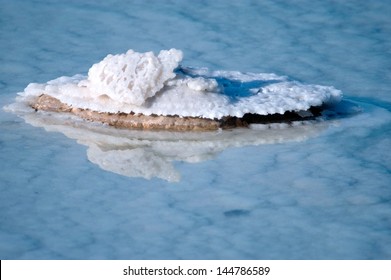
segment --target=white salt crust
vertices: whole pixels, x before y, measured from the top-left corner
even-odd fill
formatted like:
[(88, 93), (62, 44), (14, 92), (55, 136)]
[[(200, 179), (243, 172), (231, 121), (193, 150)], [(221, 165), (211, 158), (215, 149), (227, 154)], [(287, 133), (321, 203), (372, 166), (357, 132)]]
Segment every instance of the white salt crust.
[(182, 52), (175, 49), (161, 51), (157, 57), (152, 52), (140, 53), (130, 50), (125, 54), (109, 55), (100, 62), (92, 66), (88, 73), (88, 77), (81, 75), (76, 75), (72, 77), (61, 77), (43, 84), (29, 84), (21, 95), (23, 100), (28, 100), (41, 94), (47, 94), (58, 99), (62, 102), (74, 107), (102, 112), (117, 113), (141, 113), (145, 115), (172, 115), (208, 118), (221, 118), (225, 116), (232, 116), (241, 117), (248, 112), (262, 115), (307, 110), (313, 106), (336, 103), (342, 99), (342, 92), (332, 87), (306, 84), (290, 80), (286, 77), (265, 73), (244, 73), (233, 71), (210, 71), (204, 68), (200, 69), (186, 68), (179, 65), (182, 59)]
[(125, 54), (113, 55), (109, 55), (100, 62), (93, 65), (89, 70), (88, 75), (88, 79), (80, 81), (79, 87), (87, 87), (95, 98), (102, 96), (107, 96), (113, 100), (120, 102), (141, 106), (147, 98), (154, 96), (157, 92), (163, 88), (166, 81), (175, 77), (174, 70), (182, 59), (182, 52), (178, 50), (172, 49), (168, 51), (162, 50), (157, 57), (151, 52), (143, 53), (138, 53), (130, 50)]

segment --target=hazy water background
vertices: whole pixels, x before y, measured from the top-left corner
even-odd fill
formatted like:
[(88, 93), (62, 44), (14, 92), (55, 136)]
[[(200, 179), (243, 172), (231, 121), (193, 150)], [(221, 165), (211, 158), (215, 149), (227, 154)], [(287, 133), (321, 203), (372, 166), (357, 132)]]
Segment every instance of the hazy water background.
[(89, 67), (109, 53), (121, 53), (131, 48), (138, 51), (157, 51), (174, 47), (184, 51), (184, 65), (214, 69), (282, 74), (307, 83), (331, 85), (343, 91), (345, 99), (361, 106), (362, 113), (339, 121), (316, 136), (303, 141), (231, 148), (198, 163), (173, 162), (181, 177), (180, 183), (172, 183), (159, 179), (130, 178), (105, 171), (88, 161), (85, 147), (59, 133), (50, 132), (31, 126), (13, 114), (0, 110), (0, 259), (224, 259), (391, 259), (391, 251), (391, 38), (391, 4), (387, 1), (137, 1), (40, 1), (0, 0), (0, 107), (9, 104), (30, 82), (45, 82), (60, 76), (87, 72)]

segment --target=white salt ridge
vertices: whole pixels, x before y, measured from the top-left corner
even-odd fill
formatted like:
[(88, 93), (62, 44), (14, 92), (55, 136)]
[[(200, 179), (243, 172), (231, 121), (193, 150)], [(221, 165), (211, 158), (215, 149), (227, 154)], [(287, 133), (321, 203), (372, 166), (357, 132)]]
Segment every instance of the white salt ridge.
[(157, 57), (152, 52), (140, 53), (129, 50), (126, 54), (114, 55), (109, 55), (100, 62), (92, 66), (88, 73), (88, 77), (78, 75), (71, 77), (61, 77), (44, 84), (30, 84), (21, 95), (26, 98), (44, 93), (50, 95), (71, 106), (103, 112), (115, 113), (119, 112), (128, 113), (133, 112), (148, 115), (172, 115), (208, 118), (212, 119), (228, 116), (242, 117), (245, 113), (254, 113), (263, 115), (306, 110), (313, 106), (319, 106), (339, 102), (343, 94), (338, 90), (332, 87), (304, 84), (297, 81), (290, 81), (287, 77), (264, 73), (244, 73), (233, 71), (210, 71), (204, 68), (198, 69), (179, 67), (179, 63), (182, 59), (182, 51), (173, 49), (161, 51)]

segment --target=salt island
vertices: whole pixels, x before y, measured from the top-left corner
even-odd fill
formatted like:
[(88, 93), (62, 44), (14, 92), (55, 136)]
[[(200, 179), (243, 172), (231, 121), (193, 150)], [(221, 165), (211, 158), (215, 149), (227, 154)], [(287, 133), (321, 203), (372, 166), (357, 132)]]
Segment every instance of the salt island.
[(188, 131), (204, 131), (240, 127), (247, 127), (254, 123), (290, 122), (300, 120), (314, 119), (321, 114), (323, 108), (339, 102), (343, 94), (333, 87), (305, 84), (280, 75), (265, 73), (244, 73), (236, 71), (211, 71), (206, 68), (192, 68), (182, 66), (183, 52), (177, 49), (161, 50), (157, 56), (152, 52), (141, 53), (130, 50), (123, 54), (109, 55), (89, 69), (88, 76), (78, 74), (72, 77), (61, 77), (42, 84), (30, 83), (17, 99), (37, 111), (45, 111), (69, 113), (91, 121), (104, 123), (119, 128)]

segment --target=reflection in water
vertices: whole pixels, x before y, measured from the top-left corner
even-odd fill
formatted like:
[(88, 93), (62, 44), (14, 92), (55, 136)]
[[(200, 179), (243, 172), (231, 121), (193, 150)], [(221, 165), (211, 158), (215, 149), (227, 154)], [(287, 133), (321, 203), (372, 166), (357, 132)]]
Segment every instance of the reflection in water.
[(182, 132), (160, 131), (146, 131), (118, 129), (97, 123), (88, 122), (70, 114), (64, 113), (36, 112), (22, 102), (17, 102), (6, 107), (5, 109), (13, 112), (24, 118), (27, 123), (37, 127), (43, 127), (46, 131), (60, 132), (79, 143), (88, 147), (87, 152), (88, 159), (105, 170), (130, 177), (141, 177), (149, 179), (155, 177), (174, 182), (180, 180), (180, 175), (173, 165), (173, 161), (181, 161), (193, 163), (211, 159), (217, 154), (230, 147), (240, 147), (252, 145), (258, 145), (280, 143), (292, 141), (303, 141), (320, 133), (329, 126), (336, 123), (336, 117), (346, 116), (357, 113), (361, 110), (357, 105), (345, 100), (331, 108), (324, 108), (322, 120), (318, 120), (299, 122), (262, 125), (252, 125), (251, 129), (244, 128), (229, 130), (222, 130), (211, 132)]
[(250, 129), (223, 130), (212, 132), (183, 132), (127, 130), (117, 129), (103, 125), (84, 121), (68, 114), (37, 112), (32, 112), (22, 115), (26, 122), (34, 126), (41, 127), (48, 131), (60, 132), (79, 143), (88, 146), (87, 155), (89, 160), (105, 170), (126, 176), (150, 178), (155, 177), (170, 181), (180, 181), (180, 175), (173, 165), (172, 161), (183, 161), (193, 163), (210, 159), (223, 150), (230, 147), (238, 147), (250, 145), (257, 145), (279, 143), (289, 141), (303, 141), (318, 134), (330, 125), (329, 121), (298, 122), (291, 125), (285, 124), (257, 125)]

